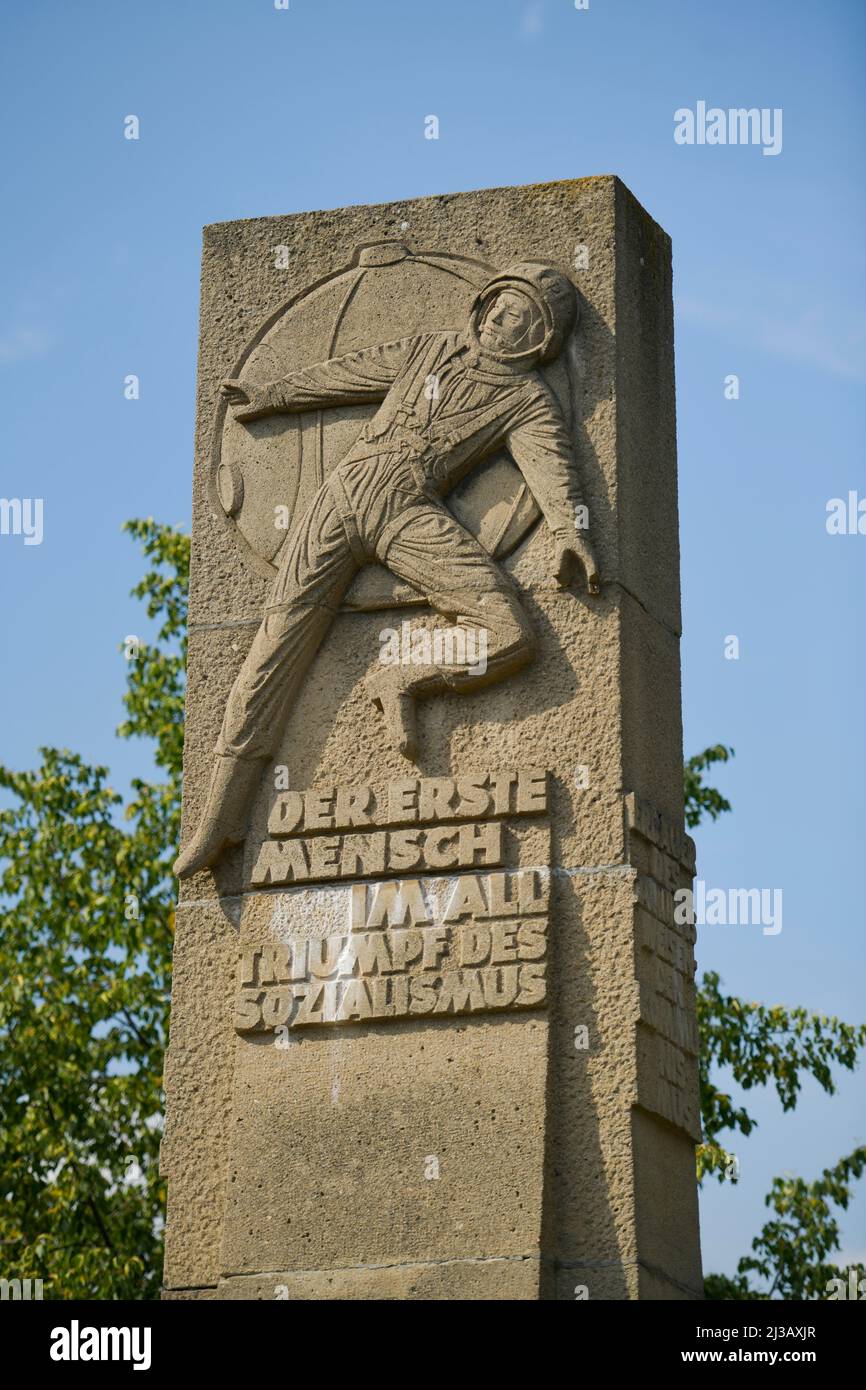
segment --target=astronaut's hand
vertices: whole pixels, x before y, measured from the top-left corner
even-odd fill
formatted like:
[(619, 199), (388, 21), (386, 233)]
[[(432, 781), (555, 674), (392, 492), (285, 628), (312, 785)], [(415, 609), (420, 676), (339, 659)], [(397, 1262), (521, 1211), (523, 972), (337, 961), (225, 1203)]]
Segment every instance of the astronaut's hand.
[(582, 567), (585, 575), (588, 593), (597, 596), (600, 592), (600, 583), (597, 565), (593, 551), (588, 541), (578, 534), (567, 532), (555, 532), (554, 578), (559, 587), (566, 588), (573, 580)]
[(271, 412), (273, 408), (268, 387), (237, 379), (227, 379), (222, 382), (219, 389), (221, 393), (228, 401), (237, 420), (242, 423), (256, 419)]

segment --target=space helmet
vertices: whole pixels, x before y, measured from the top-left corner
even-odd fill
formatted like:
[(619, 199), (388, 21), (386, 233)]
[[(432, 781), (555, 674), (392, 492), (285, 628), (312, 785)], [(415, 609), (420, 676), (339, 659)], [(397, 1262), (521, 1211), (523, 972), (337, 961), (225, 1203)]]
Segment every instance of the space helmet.
[(477, 295), (470, 312), (469, 333), (476, 346), (480, 346), (479, 329), (485, 313), (497, 295), (505, 289), (519, 292), (531, 300), (539, 316), (542, 333), (541, 341), (531, 347), (508, 353), (484, 350), (485, 354), (514, 365), (533, 358), (539, 363), (551, 362), (559, 354), (574, 326), (578, 316), (577, 296), (572, 281), (548, 263), (527, 261), (518, 263), (489, 280)]

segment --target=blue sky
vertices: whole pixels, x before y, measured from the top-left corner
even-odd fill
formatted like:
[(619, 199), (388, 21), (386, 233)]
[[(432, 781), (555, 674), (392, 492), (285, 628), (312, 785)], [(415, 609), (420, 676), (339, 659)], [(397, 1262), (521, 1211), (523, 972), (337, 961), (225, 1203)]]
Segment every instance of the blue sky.
[[(148, 766), (145, 751), (115, 742), (125, 672), (117, 644), (148, 629), (128, 592), (142, 567), (120, 524), (139, 514), (189, 525), (200, 228), (208, 222), (507, 184), (616, 172), (674, 239), (684, 625), (684, 709), (687, 752), (724, 740), (737, 754), (718, 779), (735, 813), (698, 834), (700, 875), (708, 885), (783, 888), (783, 932), (765, 937), (759, 927), (701, 929), (698, 965), (720, 970), (729, 989), (766, 1002), (800, 1003), (854, 1021), (864, 1018), (864, 580), (866, 535), (827, 535), (826, 501), (866, 487), (862, 448), (866, 373), (864, 143), (866, 9), (859, 0), (690, 0), (595, 0), (582, 12), (569, 0), (446, 0), (430, 5), (388, 0), (294, 0), (281, 12), (268, 0), (86, 0), (71, 7), (33, 0), (6, 9), (0, 75), (4, 128), (0, 349), (3, 396), (0, 495), (45, 498), (43, 544), (0, 535), (1, 762), (32, 766), (39, 744), (68, 745), (112, 767), (116, 785)], [(866, 1137), (863, 1070), (829, 1099), (807, 1084), (798, 1112), (783, 1118), (775, 1101), (749, 1098), (761, 1126), (739, 1149), (742, 1177), (736, 1191), (709, 1189), (702, 1199), (705, 1267), (730, 1271), (762, 1221), (762, 1198), (776, 1172), (814, 1176)], [(769, 158), (756, 146), (678, 146), (673, 139), (675, 110), (697, 104), (783, 109), (783, 151)], [(866, 1184), (842, 1223), (846, 1253), (866, 1258)], [(123, 118), (139, 115), (141, 140), (123, 139)], [(123, 377), (140, 376), (141, 399), (124, 400)], [(439, 116), (440, 139), (423, 139), (426, 115)], [(724, 399), (727, 375), (740, 377), (740, 399)], [(726, 636), (740, 638), (739, 660), (724, 659)]]

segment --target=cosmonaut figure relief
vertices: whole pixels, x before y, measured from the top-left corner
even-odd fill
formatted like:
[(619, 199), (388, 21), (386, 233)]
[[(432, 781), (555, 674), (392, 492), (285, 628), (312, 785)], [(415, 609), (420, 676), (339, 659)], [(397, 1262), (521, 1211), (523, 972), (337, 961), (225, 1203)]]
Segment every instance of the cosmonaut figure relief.
[(249, 804), (267, 761), (272, 757), (310, 665), (359, 570), (369, 564), (380, 564), (419, 594), (433, 610), (459, 626), (486, 632), (486, 669), (463, 665), (382, 665), (367, 680), (368, 695), (395, 747), (410, 760), (418, 757), (416, 701), (446, 691), (465, 693), (512, 675), (533, 658), (536, 640), (516, 587), (489, 551), (458, 521), (443, 499), (468, 472), (504, 446), (520, 472), (555, 539), (554, 577), (564, 588), (582, 569), (589, 593), (599, 593), (598, 569), (586, 532), (575, 523), (583, 498), (569, 432), (557, 399), (539, 370), (559, 355), (576, 325), (577, 301), (572, 281), (546, 263), (526, 261), (492, 277), (476, 296), (464, 330), (423, 332), (329, 358), (262, 385), (247, 378), (225, 380), (220, 388), (237, 422), (371, 402), (381, 403), (350, 449), (322, 483), (283, 551), (262, 621), (230, 695), (216, 749), (210, 790), (200, 821), (174, 867), (180, 877), (215, 863), (225, 850), (245, 839)]

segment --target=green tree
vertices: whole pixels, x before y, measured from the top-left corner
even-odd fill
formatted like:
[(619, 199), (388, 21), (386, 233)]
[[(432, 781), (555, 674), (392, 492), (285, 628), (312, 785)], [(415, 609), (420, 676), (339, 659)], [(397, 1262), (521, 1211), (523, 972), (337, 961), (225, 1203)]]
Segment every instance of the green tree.
[[(65, 750), (43, 749), (38, 770), (19, 774), (0, 766), (0, 785), (12, 805), (0, 812), (0, 1216), (1, 1278), (42, 1278), (49, 1299), (156, 1298), (161, 1275), (164, 1192), (158, 1165), (175, 891), (170, 866), (178, 844), (189, 548), (187, 536), (149, 520), (129, 522), (126, 529), (141, 545), (150, 568), (133, 591), (159, 625), (155, 642), (129, 654), (122, 738), (149, 738), (163, 781), (135, 781), (127, 804), (107, 783), (108, 772)], [(866, 1031), (798, 1009), (767, 1008), (724, 995), (717, 975), (705, 975), (699, 993), (702, 1113), (706, 1140), (698, 1155), (700, 1176), (733, 1177), (733, 1157), (720, 1141), (727, 1131), (748, 1135), (756, 1122), (710, 1078), (714, 1068), (727, 1065), (741, 1088), (773, 1085), (785, 1110), (793, 1108), (806, 1073), (833, 1092), (832, 1066), (852, 1068)], [(732, 1279), (710, 1275), (706, 1291), (713, 1298), (824, 1297), (828, 1279), (841, 1272), (827, 1259), (840, 1245), (832, 1208), (845, 1208), (866, 1160), (860, 1148), (810, 1184), (799, 1178), (777, 1178), (766, 1201), (775, 1210)], [(686, 820), (692, 827), (731, 808), (723, 796), (703, 781), (709, 768), (734, 752), (718, 744), (685, 764)]]
[(684, 766), (685, 820), (688, 828), (695, 828), (706, 815), (715, 820), (723, 813), (731, 810), (730, 802), (714, 788), (703, 783), (703, 774), (715, 763), (728, 761), (734, 754), (734, 750), (721, 743), (708, 748), (687, 760)]
[(152, 738), (163, 782), (134, 781), (128, 805), (108, 786), (106, 768), (88, 766), (76, 753), (45, 747), (37, 771), (16, 773), (0, 765), (0, 784), (13, 803), (0, 813), (0, 1229), (1, 1277), (42, 1278), (46, 1298), (152, 1298), (160, 1286), (164, 1192), (157, 1167), (173, 921), (174, 882), (169, 871), (179, 832), (188, 538), (148, 520), (127, 525), (152, 565), (134, 592), (160, 622), (156, 644), (140, 648), (127, 665), (126, 718), (120, 734)]
[[(853, 1070), (866, 1039), (866, 1026), (855, 1026), (797, 1007), (767, 1006), (724, 993), (717, 972), (703, 974), (697, 995), (700, 1048), (699, 1075), (704, 1142), (696, 1151), (699, 1182), (713, 1174), (720, 1182), (737, 1180), (738, 1165), (735, 1155), (720, 1141), (725, 1132), (748, 1136), (757, 1125), (753, 1117), (713, 1080), (716, 1068), (726, 1067), (741, 1090), (773, 1086), (784, 1111), (795, 1108), (804, 1077), (812, 1076), (829, 1095), (835, 1092), (833, 1065)], [(839, 1233), (832, 1207), (848, 1208), (852, 1185), (866, 1165), (866, 1148), (859, 1147), (810, 1184), (798, 1177), (776, 1177), (764, 1202), (777, 1213), (752, 1242), (752, 1254), (740, 1258), (735, 1278), (711, 1274), (705, 1281), (706, 1295), (712, 1299), (825, 1298), (831, 1278), (863, 1275), (859, 1265), (841, 1269), (827, 1260), (839, 1247)], [(734, 750), (718, 744), (689, 759), (684, 766), (686, 821), (693, 828), (707, 815), (714, 819), (732, 807), (717, 790), (704, 784), (703, 775), (714, 763), (728, 761)]]

